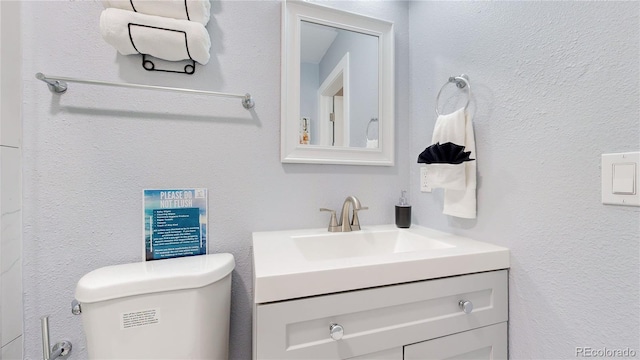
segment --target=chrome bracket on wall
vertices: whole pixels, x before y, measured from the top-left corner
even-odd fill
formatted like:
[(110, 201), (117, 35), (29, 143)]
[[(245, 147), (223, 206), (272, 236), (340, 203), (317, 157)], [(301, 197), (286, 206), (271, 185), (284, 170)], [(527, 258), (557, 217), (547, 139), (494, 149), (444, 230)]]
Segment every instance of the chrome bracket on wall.
[(58, 359), (66, 359), (69, 355), (72, 349), (72, 345), (70, 341), (61, 341), (55, 344), (52, 348), (50, 347), (48, 315), (41, 317), (42, 344), (43, 356), (43, 360)]
[(453, 76), (449, 77), (448, 81), (452, 83), (454, 83), (455, 82), (457, 87), (461, 89), (465, 88), (468, 83), (469, 79), (469, 76), (465, 74), (461, 74), (460, 76)]

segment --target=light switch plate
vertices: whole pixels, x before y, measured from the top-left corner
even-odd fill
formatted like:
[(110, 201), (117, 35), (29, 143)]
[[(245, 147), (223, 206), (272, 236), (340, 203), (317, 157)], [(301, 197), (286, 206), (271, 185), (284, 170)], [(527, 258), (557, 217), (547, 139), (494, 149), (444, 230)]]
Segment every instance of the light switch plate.
[(640, 206), (640, 189), (638, 188), (640, 176), (640, 152), (629, 152), (627, 153), (620, 153), (602, 154), (601, 158), (602, 186), (602, 203), (606, 204), (632, 206)]

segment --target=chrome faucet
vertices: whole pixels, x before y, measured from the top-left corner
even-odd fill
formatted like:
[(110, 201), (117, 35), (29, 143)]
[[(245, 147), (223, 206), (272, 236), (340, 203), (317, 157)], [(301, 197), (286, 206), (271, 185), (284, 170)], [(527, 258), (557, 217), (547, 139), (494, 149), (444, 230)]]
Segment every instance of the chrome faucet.
[[(331, 212), (331, 220), (328, 229), (329, 232), (347, 232), (361, 230), (357, 213), (361, 210), (367, 210), (369, 207), (363, 207), (357, 197), (353, 196), (348, 196), (345, 200), (342, 207), (340, 218), (340, 222), (337, 221), (335, 211), (330, 209), (322, 208), (319, 211), (327, 211)], [(352, 215), (350, 220), (349, 216), (349, 211), (352, 206)]]

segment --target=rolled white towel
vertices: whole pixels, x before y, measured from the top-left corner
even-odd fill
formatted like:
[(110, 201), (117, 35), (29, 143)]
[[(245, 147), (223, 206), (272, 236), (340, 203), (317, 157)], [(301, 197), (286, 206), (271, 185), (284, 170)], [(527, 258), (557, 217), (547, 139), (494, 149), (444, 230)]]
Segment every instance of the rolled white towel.
[(177, 19), (188, 20), (197, 22), (206, 25), (210, 18), (211, 5), (209, 0), (102, 0), (104, 8), (116, 8), (124, 10), (134, 11), (142, 14), (153, 15)]
[(191, 58), (204, 66), (209, 60), (210, 56), (209, 51), (211, 44), (209, 35), (205, 27), (200, 23), (184, 20), (179, 20), (144, 14), (112, 8), (108, 8), (102, 12), (100, 19), (100, 28), (103, 39), (118, 50), (122, 55), (140, 54), (147, 54), (164, 60), (175, 61), (185, 60)]

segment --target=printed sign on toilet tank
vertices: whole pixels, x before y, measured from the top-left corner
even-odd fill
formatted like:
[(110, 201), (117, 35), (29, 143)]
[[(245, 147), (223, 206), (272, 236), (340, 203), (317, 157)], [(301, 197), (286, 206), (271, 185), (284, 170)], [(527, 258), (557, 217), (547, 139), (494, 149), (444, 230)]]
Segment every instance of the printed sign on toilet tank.
[(143, 190), (144, 257), (145, 261), (207, 254), (207, 189), (201, 188), (187, 189), (148, 190)]

